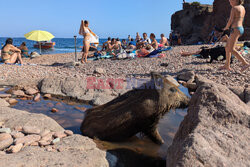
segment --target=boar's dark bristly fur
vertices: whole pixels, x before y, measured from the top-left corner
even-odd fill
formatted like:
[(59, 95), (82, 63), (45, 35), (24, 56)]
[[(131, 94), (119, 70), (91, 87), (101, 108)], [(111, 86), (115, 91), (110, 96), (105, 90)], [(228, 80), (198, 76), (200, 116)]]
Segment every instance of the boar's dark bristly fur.
[(151, 73), (151, 82), (153, 82), (154, 88), (148, 89), (136, 89), (132, 90), (113, 100), (103, 105), (95, 107), (86, 111), (86, 114), (81, 126), (81, 130), (82, 134), (91, 138), (97, 138), (101, 140), (110, 141), (121, 141), (126, 139), (140, 132), (144, 133), (147, 136), (153, 141), (158, 144), (162, 144), (164, 142), (159, 133), (157, 127), (159, 121), (170, 109), (181, 108), (186, 108), (189, 102), (189, 98), (183, 93), (173, 84), (161, 75), (157, 73)]

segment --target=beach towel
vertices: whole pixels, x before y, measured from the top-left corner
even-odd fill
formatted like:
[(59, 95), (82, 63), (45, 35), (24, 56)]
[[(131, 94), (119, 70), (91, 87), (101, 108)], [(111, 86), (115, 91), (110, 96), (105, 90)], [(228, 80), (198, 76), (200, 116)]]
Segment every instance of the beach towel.
[(156, 55), (164, 51), (168, 51), (172, 49), (172, 47), (168, 47), (168, 48), (159, 49), (155, 50), (146, 56), (144, 57), (149, 57), (155, 55)]

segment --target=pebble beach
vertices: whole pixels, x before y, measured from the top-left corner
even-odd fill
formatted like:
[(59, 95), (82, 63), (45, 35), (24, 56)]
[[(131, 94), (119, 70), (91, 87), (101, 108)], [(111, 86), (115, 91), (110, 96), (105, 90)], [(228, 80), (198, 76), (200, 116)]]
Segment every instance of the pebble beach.
[[(4, 74), (0, 76), (0, 83), (8, 85), (16, 85), (20, 84), (25, 85), (37, 85), (44, 77), (51, 76), (65, 77), (67, 76), (84, 78), (88, 76), (93, 76), (94, 69), (98, 67), (103, 69), (106, 71), (103, 77), (122, 78), (132, 77), (141, 78), (149, 77), (150, 71), (155, 71), (160, 72), (164, 75), (170, 75), (174, 76), (184, 70), (192, 70), (196, 73), (216, 82), (216, 83), (220, 83), (229, 87), (237, 86), (242, 87), (249, 87), (250, 83), (250, 71), (249, 69), (242, 73), (240, 73), (240, 62), (236, 59), (234, 59), (234, 63), (230, 66), (234, 69), (231, 72), (218, 70), (218, 68), (224, 64), (224, 62), (215, 61), (211, 64), (205, 59), (200, 59), (193, 56), (186, 57), (182, 57), (180, 53), (183, 51), (190, 52), (197, 51), (202, 45), (193, 45), (191, 46), (175, 46), (172, 50), (165, 52), (167, 57), (161, 58), (142, 58), (119, 60), (113, 60), (107, 59), (94, 61), (90, 61), (86, 64), (80, 64), (79, 66), (71, 67), (66, 65), (74, 61), (75, 55), (74, 53), (57, 54), (44, 55), (31, 59), (25, 57), (23, 66), (13, 65), (6, 65), (4, 64), (0, 65), (0, 71), (4, 72)], [(244, 57), (250, 63), (250, 57), (249, 54)], [(167, 63), (169, 66), (161, 66), (162, 63)], [(79, 51), (78, 57), (80, 60), (81, 54)]]

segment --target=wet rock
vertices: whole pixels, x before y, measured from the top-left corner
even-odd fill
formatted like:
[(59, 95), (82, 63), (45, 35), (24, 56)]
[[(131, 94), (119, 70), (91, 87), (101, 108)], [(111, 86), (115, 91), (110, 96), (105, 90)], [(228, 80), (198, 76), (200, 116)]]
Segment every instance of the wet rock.
[(102, 68), (97, 67), (96, 69), (95, 67), (94, 73), (101, 74), (105, 74), (106, 72), (106, 70)]
[(13, 144), (13, 140), (14, 139), (10, 138), (2, 141), (0, 141), (0, 151), (1, 151), (7, 148), (11, 145)]
[(12, 92), (12, 94), (17, 96), (20, 97), (26, 96), (24, 92), (21, 90), (16, 90)]
[(9, 128), (0, 128), (0, 133), (11, 133), (11, 129)]
[(23, 133), (17, 131), (13, 131), (12, 133), (11, 131), (11, 134), (14, 139), (21, 138), (25, 136)]
[(195, 74), (194, 71), (183, 71), (185, 72), (181, 72), (181, 73), (177, 75), (177, 79), (180, 80), (185, 81), (190, 83), (194, 82), (195, 78)]
[(54, 145), (59, 142), (60, 142), (60, 138), (57, 138), (55, 139), (50, 143)]
[(75, 107), (75, 109), (82, 111), (86, 111), (87, 108), (83, 107)]
[(21, 138), (17, 138), (15, 141), (16, 146), (17, 144), (22, 143), (25, 145), (29, 145), (34, 142), (38, 142), (41, 138), (41, 136), (39, 135), (29, 135)]
[(33, 95), (39, 92), (37, 91), (39, 90), (37, 90), (33, 88), (29, 88), (24, 92), (28, 95)]
[(67, 136), (68, 135), (63, 132), (57, 132), (52, 136), (55, 138), (63, 138)]
[(39, 101), (41, 96), (39, 92), (34, 98), (33, 100), (36, 102), (38, 102)]
[(58, 109), (54, 108), (53, 109), (52, 107), (51, 112), (55, 113), (59, 111)]
[(249, 139), (250, 133), (249, 125), (250, 119), (250, 107), (240, 100), (238, 96), (231, 91), (225, 86), (218, 84), (199, 76), (197, 79), (197, 83), (198, 87), (189, 104), (188, 111), (176, 134), (172, 144), (167, 151), (167, 166), (246, 166), (250, 165), (249, 154), (245, 148), (249, 148), (250, 138)]
[(23, 145), (22, 143), (15, 145), (10, 147), (10, 148), (6, 151), (12, 153), (16, 153), (20, 151), (22, 149)]
[(5, 100), (0, 98), (0, 107), (8, 107), (9, 105), (9, 103)]
[(19, 102), (15, 99), (13, 98), (9, 98), (11, 99), (7, 99), (9, 100), (7, 101), (10, 105), (18, 103)]
[(64, 133), (68, 136), (72, 136), (73, 134), (74, 133), (70, 130), (65, 130)]
[(176, 80), (176, 79), (169, 75), (168, 76), (167, 74), (166, 79), (171, 82), (176, 86), (179, 87), (180, 85)]
[(8, 133), (0, 133), (0, 142), (8, 139), (12, 138), (10, 134)]
[(0, 94), (0, 98), (9, 98), (13, 95), (10, 94)]
[(49, 99), (52, 97), (51, 94), (46, 94), (42, 97)]
[(40, 134), (41, 131), (39, 131), (41, 130), (36, 127), (28, 126), (24, 126), (23, 129), (23, 133), (28, 134)]

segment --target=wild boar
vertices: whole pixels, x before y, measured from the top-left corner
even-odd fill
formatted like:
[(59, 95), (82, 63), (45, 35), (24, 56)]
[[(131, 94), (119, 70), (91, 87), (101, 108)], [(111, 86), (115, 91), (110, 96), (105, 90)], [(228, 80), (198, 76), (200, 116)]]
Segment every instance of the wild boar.
[(164, 142), (159, 133), (157, 127), (159, 121), (170, 109), (181, 108), (186, 108), (188, 105), (190, 99), (183, 93), (173, 84), (161, 75), (152, 71), (150, 83), (145, 83), (150, 86), (150, 88), (142, 89), (138, 88), (130, 91), (103, 105), (94, 107), (86, 111), (85, 117), (81, 125), (81, 130), (82, 134), (91, 138), (97, 138), (101, 140), (108, 141), (121, 141), (126, 139), (140, 132), (144, 134), (149, 137), (152, 141), (158, 144), (163, 144)]

